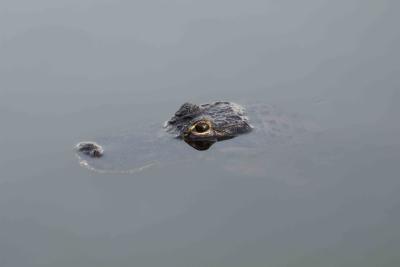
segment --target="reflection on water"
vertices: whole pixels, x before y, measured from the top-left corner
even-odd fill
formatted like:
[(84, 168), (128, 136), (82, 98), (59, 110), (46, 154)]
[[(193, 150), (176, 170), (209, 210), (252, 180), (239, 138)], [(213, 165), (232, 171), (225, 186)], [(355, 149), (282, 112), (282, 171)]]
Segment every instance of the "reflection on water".
[(195, 149), (200, 151), (204, 151), (209, 149), (216, 141), (209, 141), (205, 140), (201, 141), (196, 141), (188, 140), (184, 139), (185, 142)]
[[(338, 0), (272, 1), (169, 1), (167, 5), (161, 1), (104, 1), (74, 0), (67, 1), (21, 0), (0, 2), (0, 267), (85, 266), (183, 266), (308, 266), (400, 266), (400, 178), (400, 126), (397, 122), (400, 115), (400, 53), (399, 4), (395, 1)], [(184, 102), (204, 103), (221, 99), (242, 103), (264, 103), (272, 105), (251, 117), (259, 127), (249, 134), (213, 144), (204, 141), (190, 144), (162, 135), (159, 123), (167, 119)], [(104, 155), (93, 163), (90, 158), (81, 158), (104, 172), (92, 172), (78, 166), (71, 146), (83, 140), (92, 140), (104, 146)]]

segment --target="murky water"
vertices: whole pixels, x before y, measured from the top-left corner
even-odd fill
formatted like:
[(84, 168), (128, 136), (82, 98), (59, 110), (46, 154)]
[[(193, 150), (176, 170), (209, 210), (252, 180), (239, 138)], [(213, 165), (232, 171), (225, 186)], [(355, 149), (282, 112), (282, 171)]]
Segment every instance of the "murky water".
[[(400, 266), (400, 232), (400, 126), (399, 122), (400, 110), (400, 36), (398, 12), (399, 4), (395, 1), (315, 1), (133, 1), (5, 1), (0, 2), (0, 170), (0, 267), (43, 266), (356, 266)], [(317, 132), (299, 143), (273, 144), (258, 157), (229, 157), (219, 151), (231, 151), (238, 139), (218, 143), (206, 152), (199, 152), (182, 143), (197, 160), (172, 161), (162, 167), (152, 168), (131, 175), (99, 174), (80, 167), (72, 149), (78, 141), (117, 135), (164, 123), (183, 102), (205, 103), (214, 100), (230, 100), (239, 103), (265, 103), (317, 126)], [(179, 159), (178, 151), (170, 150), (172, 158)]]

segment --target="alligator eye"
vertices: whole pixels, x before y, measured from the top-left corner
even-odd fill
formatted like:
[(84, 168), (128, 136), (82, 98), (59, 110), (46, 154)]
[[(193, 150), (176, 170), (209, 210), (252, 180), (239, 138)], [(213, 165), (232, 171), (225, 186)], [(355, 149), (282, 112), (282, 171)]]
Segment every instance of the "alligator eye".
[(210, 128), (210, 127), (207, 123), (201, 122), (199, 124), (198, 122), (195, 126), (195, 128), (196, 132), (201, 133), (207, 132)]

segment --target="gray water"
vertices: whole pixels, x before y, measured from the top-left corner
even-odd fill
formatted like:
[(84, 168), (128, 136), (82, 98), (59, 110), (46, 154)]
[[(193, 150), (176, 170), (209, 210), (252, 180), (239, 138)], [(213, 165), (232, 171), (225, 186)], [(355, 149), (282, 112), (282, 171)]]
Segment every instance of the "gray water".
[[(196, 1), (97, 1), (83, 0), (55, 1), (1, 0), (0, 5), (0, 261), (0, 267), (51, 266), (164, 266), (178, 267), (199, 266), (400, 266), (400, 122), (400, 25), (398, 0), (377, 0), (234, 1), (230, 0)], [(249, 159), (229, 168), (223, 156), (214, 159), (172, 164), (130, 175), (99, 174), (80, 167), (72, 149), (77, 142), (103, 136), (112, 136), (138, 125), (161, 123), (170, 117), (184, 101), (202, 103), (214, 100), (229, 100), (241, 103), (266, 103), (286, 112), (311, 121), (318, 126), (318, 135), (310, 140), (298, 151), (289, 145), (267, 151), (255, 163)]]

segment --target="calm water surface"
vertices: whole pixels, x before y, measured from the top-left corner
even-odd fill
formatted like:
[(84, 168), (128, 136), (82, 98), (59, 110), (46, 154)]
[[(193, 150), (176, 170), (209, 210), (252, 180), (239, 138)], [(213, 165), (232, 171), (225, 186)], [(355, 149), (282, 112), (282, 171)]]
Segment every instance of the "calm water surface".
[[(4, 1), (0, 3), (0, 176), (0, 267), (41, 266), (162, 266), (181, 267), (196, 266), (400, 266), (400, 123), (400, 56), (399, 3), (390, 0), (374, 1), (349, 0), (329, 1), (159, 1)], [(142, 125), (163, 124), (184, 101), (200, 103), (215, 100), (229, 100), (241, 103), (266, 103), (318, 125), (318, 132), (300, 145), (275, 146), (258, 157), (231, 161), (215, 151), (236, 142), (217, 144), (203, 155), (213, 158), (182, 163), (177, 162), (131, 175), (97, 174), (79, 166), (72, 149), (78, 141), (119, 134), (125, 130), (141, 130)]]

